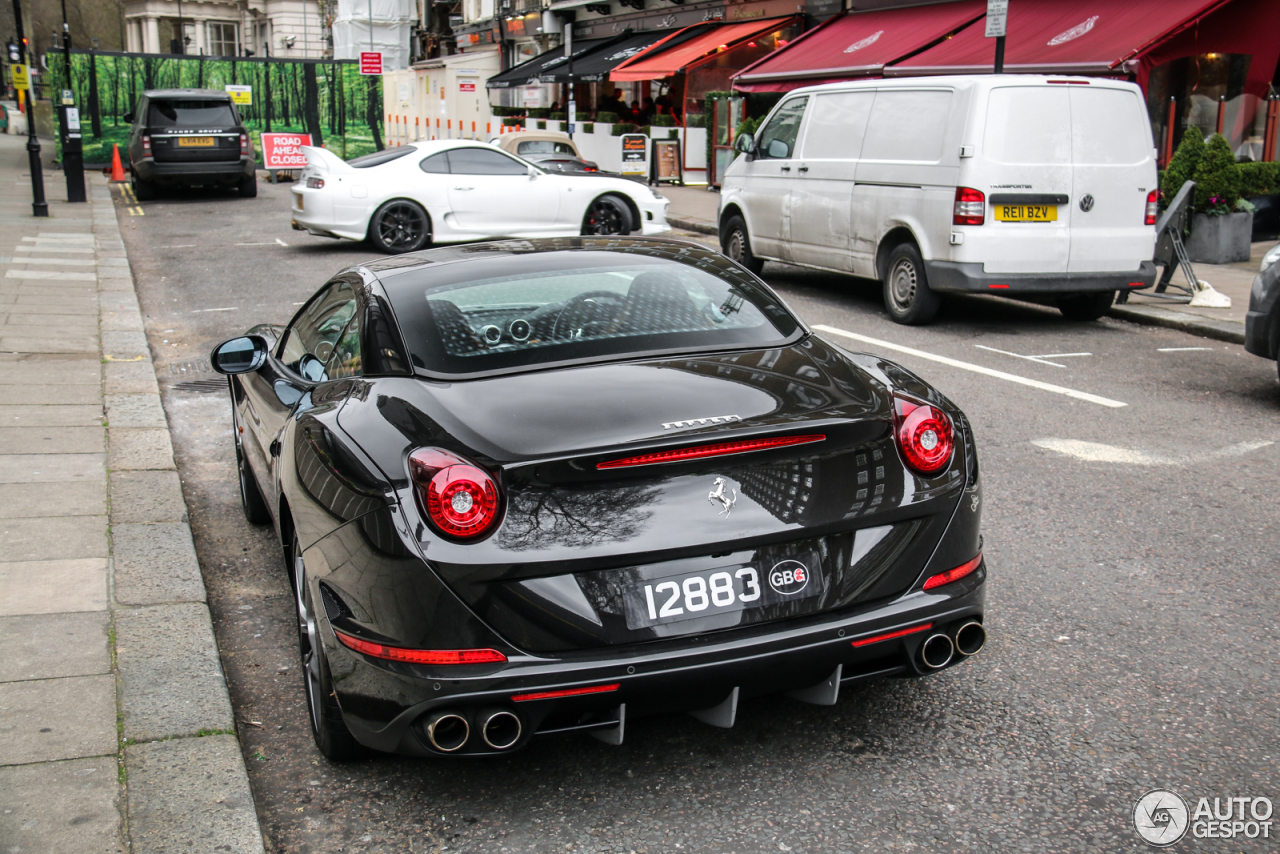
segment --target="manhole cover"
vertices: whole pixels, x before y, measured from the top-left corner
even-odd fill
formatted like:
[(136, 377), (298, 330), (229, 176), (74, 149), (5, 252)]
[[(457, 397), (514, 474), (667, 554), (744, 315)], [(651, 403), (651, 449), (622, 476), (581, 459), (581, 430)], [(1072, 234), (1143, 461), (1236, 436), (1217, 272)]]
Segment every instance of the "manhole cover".
[(178, 391), (193, 393), (226, 393), (228, 386), (225, 378), (212, 378), (175, 383), (173, 388)]

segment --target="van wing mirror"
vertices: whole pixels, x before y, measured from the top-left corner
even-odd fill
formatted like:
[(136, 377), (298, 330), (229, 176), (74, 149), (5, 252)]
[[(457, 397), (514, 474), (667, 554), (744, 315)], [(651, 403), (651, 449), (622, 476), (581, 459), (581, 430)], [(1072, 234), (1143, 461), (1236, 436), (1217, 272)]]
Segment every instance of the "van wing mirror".
[(210, 358), (211, 365), (216, 372), (224, 374), (237, 374), (257, 371), (265, 364), (270, 349), (264, 337), (257, 335), (247, 335), (228, 340), (218, 345), (212, 350)]
[(753, 155), (755, 147), (755, 141), (752, 134), (744, 132), (738, 135), (735, 140), (734, 145), (735, 150), (742, 154)]

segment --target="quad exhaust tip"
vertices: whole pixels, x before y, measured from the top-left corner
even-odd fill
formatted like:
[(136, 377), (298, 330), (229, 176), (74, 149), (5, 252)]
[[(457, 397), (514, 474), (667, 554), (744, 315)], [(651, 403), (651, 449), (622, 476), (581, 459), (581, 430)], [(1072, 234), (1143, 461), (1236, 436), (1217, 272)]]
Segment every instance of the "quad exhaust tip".
[(973, 621), (964, 624), (956, 631), (954, 644), (957, 652), (966, 657), (972, 656), (982, 651), (985, 646), (987, 635), (984, 627), (981, 623)]
[(442, 752), (451, 753), (460, 750), (465, 744), (470, 734), (470, 725), (464, 715), (455, 711), (440, 711), (431, 715), (425, 725), (426, 738), (434, 748)]
[(486, 745), (496, 750), (507, 750), (519, 742), (523, 729), (521, 720), (514, 712), (501, 708), (484, 710), (479, 715), (481, 736)]
[(952, 640), (946, 634), (936, 633), (925, 639), (920, 648), (920, 656), (923, 663), (929, 670), (935, 670), (943, 668), (951, 662), (955, 652), (955, 646)]

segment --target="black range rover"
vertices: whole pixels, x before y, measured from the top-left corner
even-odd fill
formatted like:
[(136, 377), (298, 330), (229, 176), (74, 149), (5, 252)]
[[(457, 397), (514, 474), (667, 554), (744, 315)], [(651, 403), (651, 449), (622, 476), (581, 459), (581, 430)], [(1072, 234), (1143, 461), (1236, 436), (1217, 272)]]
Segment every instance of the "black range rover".
[(254, 198), (257, 193), (254, 153), (248, 132), (228, 94), (219, 90), (197, 89), (164, 89), (144, 91), (132, 114), (125, 116), (131, 123), (129, 146), (133, 190), (140, 201), (154, 198), (157, 186), (220, 186), (237, 188), (241, 197)]

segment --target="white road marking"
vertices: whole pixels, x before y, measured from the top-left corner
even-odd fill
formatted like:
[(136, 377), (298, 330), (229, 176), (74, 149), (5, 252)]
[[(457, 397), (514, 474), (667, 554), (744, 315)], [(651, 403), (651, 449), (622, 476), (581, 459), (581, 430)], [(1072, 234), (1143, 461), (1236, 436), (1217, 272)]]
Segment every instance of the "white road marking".
[(234, 246), (249, 246), (276, 245), (271, 242), (252, 242), (250, 243), (238, 243)]
[(9, 260), (13, 263), (32, 264), (53, 264), (75, 266), (94, 266), (97, 262), (91, 259), (65, 258), (18, 257)]
[(199, 245), (193, 244), (188, 244), (184, 245), (172, 245), (168, 248), (195, 248)]
[(218, 312), (227, 311), (238, 310), (238, 307), (227, 307), (223, 308), (212, 308), (200, 310), (193, 310), (192, 313), (213, 312)]
[(1239, 456), (1275, 443), (1271, 441), (1259, 441), (1243, 442), (1213, 451), (1175, 456), (1122, 448), (1104, 444), (1083, 441), (1062, 439), (1032, 439), (1032, 445), (1089, 462), (1150, 466), (1187, 465), (1225, 457)]
[(1179, 348), (1157, 348), (1157, 352), (1174, 352), (1197, 351), (1211, 351), (1213, 348), (1201, 347), (1183, 347)]
[(27, 241), (52, 239), (57, 240), (63, 240), (79, 242), (93, 242), (95, 236), (91, 233), (64, 232), (51, 233), (39, 232), (35, 238), (25, 237), (22, 239)]
[(1019, 354), (990, 347), (983, 345), (974, 345), (978, 348), (1005, 355), (1062, 368), (1067, 366), (1048, 361), (1048, 358), (1058, 358), (1078, 356), (1090, 356), (1090, 353), (1051, 354), (1041, 355), (1027, 355)]
[(282, 240), (278, 238), (277, 238), (275, 242), (281, 246), (286, 247), (289, 245)]
[(24, 270), (20, 271), (11, 269), (6, 271), (6, 278), (16, 278), (75, 281), (97, 281), (97, 273), (91, 273), (50, 271), (40, 270)]
[(879, 347), (904, 353), (964, 370), (1062, 395), (1112, 408), (1126, 407), (1126, 403), (1044, 382), (988, 368), (959, 360), (930, 353), (824, 325), (813, 325), (813, 329), (849, 338)]

